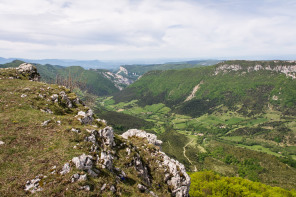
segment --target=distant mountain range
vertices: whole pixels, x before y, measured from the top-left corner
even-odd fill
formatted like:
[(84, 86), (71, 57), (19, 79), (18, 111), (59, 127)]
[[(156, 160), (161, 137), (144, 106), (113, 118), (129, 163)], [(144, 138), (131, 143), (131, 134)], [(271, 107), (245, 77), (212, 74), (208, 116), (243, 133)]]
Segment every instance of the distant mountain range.
[(0, 57), (0, 64), (3, 64), (11, 62), (15, 60), (20, 60), (28, 63), (43, 64), (47, 64), (63, 66), (80, 66), (85, 68), (89, 68), (108, 69), (115, 69), (119, 67), (120, 63), (105, 62), (97, 60), (81, 60), (61, 59), (38, 59), (40, 60), (35, 59), (31, 59), (15, 58), (4, 58)]
[(35, 59), (13, 58), (6, 58), (0, 57), (0, 64), (4, 64), (9, 63), (15, 60), (18, 60), (23, 61), (28, 63), (43, 64), (41, 65), (47, 64), (63, 66), (80, 66), (87, 69), (91, 68), (96, 69), (101, 69), (116, 70), (122, 65), (131, 65), (144, 66), (160, 64), (198, 64), (201, 62), (205, 62), (218, 61), (216, 60), (192, 60), (188, 61), (180, 60), (165, 59), (145, 60), (108, 60), (104, 61), (98, 60), (85, 60), (63, 59)]

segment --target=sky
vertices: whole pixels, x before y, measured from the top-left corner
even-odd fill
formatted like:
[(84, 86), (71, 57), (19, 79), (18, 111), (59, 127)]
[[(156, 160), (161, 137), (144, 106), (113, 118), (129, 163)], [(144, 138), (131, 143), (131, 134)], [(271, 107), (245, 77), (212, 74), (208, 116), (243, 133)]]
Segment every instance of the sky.
[(15, 57), (37, 59), (78, 59), (85, 60), (89, 59), (108, 60), (141, 59), (258, 59), (296, 59), (296, 0), (24, 0), (0, 0), (0, 57)]

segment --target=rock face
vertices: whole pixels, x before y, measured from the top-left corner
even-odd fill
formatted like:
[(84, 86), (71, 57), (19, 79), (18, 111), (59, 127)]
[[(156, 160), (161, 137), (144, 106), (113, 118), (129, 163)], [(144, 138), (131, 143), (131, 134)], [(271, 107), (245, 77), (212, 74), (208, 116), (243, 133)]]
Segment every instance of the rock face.
[[(189, 190), (191, 182), (189, 176), (186, 172), (184, 165), (177, 161), (169, 157), (164, 153), (159, 151), (158, 153), (162, 155), (163, 159), (163, 163), (162, 161), (159, 166), (166, 168), (164, 181), (173, 188), (172, 193), (173, 196), (180, 197), (188, 196), (189, 194)], [(148, 141), (150, 143), (158, 146), (162, 144), (162, 141), (158, 140), (157, 139), (156, 135), (148, 133), (144, 131), (135, 129), (131, 129), (121, 135), (123, 138), (128, 139), (129, 137), (133, 137), (146, 138)], [(143, 181), (148, 185), (150, 184), (150, 179), (146, 166), (144, 166), (140, 159), (139, 155), (136, 155), (133, 161), (136, 168), (139, 174), (143, 177)], [(143, 187), (141, 187), (142, 191)]]
[(166, 173), (164, 182), (165, 181), (169, 186), (170, 184), (173, 188), (172, 195), (178, 197), (188, 196), (190, 185), (191, 183), (189, 175), (186, 172), (184, 165), (177, 161), (168, 157), (164, 152), (163, 155), (163, 160), (162, 165), (166, 166), (168, 167), (168, 171)]
[[(263, 70), (271, 71), (285, 74), (287, 77), (291, 77), (292, 79), (296, 79), (296, 67), (295, 62), (285, 61), (287, 62), (282, 62), (282, 65), (278, 65), (274, 66), (271, 65), (272, 63), (269, 65), (265, 65), (257, 64), (253, 66), (244, 67), (238, 64), (225, 64), (221, 65), (215, 69), (214, 75), (216, 75), (220, 73), (226, 73), (232, 71), (238, 71), (240, 70), (248, 72), (252, 72), (256, 71)], [(277, 64), (279, 62), (277, 61), (273, 61), (273, 63)]]
[(19, 73), (23, 74), (27, 74), (29, 75), (29, 79), (35, 81), (39, 81), (40, 79), (40, 75), (37, 71), (37, 68), (31, 64), (27, 63), (24, 63), (20, 65), (20, 66), (16, 68)]
[(157, 136), (154, 134), (148, 133), (142, 130), (132, 129), (131, 129), (127, 131), (121, 135), (124, 139), (128, 139), (130, 137), (135, 137), (146, 138), (148, 141), (148, 143), (153, 144), (157, 146), (161, 146), (162, 142), (161, 140), (157, 140)]
[(133, 83), (134, 81), (126, 77), (127, 75), (128, 77), (128, 72), (124, 67), (120, 67), (119, 71), (117, 73), (107, 72), (102, 72), (103, 76), (106, 78), (107, 78), (113, 82), (115, 86), (116, 87), (120, 90), (121, 90), (125, 87)]

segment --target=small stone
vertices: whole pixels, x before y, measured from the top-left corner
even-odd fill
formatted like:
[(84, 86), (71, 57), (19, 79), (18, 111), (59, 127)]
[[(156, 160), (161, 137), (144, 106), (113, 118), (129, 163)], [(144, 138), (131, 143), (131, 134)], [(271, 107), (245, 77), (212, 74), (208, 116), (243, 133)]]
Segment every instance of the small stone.
[(72, 176), (76, 179), (79, 179), (80, 175), (79, 174), (75, 174)]
[(110, 192), (111, 190), (114, 194), (116, 191), (116, 189), (114, 185), (113, 184), (110, 188)]
[(30, 193), (35, 193), (37, 191), (42, 191), (42, 189), (39, 184), (40, 180), (41, 182), (42, 175), (39, 175), (35, 177), (35, 179), (30, 180), (26, 182), (25, 189), (23, 190), (28, 191), (32, 192)]
[(43, 126), (47, 126), (51, 121), (52, 120), (47, 120), (43, 122), (42, 125)]
[(2, 141), (0, 141), (0, 145), (4, 145), (5, 143)]
[(78, 129), (72, 128), (71, 131), (73, 132), (80, 133), (81, 132), (80, 129)]
[(58, 102), (58, 95), (56, 94), (54, 94), (50, 97), (52, 101), (57, 102)]
[(126, 148), (127, 155), (130, 155), (131, 151), (130, 148)]
[(82, 190), (90, 191), (90, 187), (91, 186), (88, 185), (80, 187), (81, 191)]
[(68, 163), (64, 164), (64, 165), (61, 172), (59, 173), (62, 175), (64, 175), (70, 172), (70, 165), (71, 164)]
[(24, 98), (28, 96), (26, 94), (22, 94), (21, 97), (22, 98)]
[(98, 177), (98, 172), (97, 174), (94, 170), (90, 169), (86, 172), (92, 177)]
[(140, 184), (137, 185), (138, 189), (142, 192), (145, 192), (147, 189), (144, 185)]
[(61, 121), (58, 120), (57, 123), (59, 125), (61, 125)]
[(84, 175), (80, 175), (79, 179), (77, 180), (80, 181), (87, 181), (87, 175), (85, 173)]
[(106, 183), (101, 187), (101, 191), (102, 191), (106, 188), (107, 184)]

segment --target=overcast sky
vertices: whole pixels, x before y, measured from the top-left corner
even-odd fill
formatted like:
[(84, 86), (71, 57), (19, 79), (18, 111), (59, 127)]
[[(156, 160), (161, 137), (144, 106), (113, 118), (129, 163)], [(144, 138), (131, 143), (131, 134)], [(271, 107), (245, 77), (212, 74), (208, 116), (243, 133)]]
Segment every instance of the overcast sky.
[(48, 58), (73, 59), (93, 59), (106, 60), (129, 59), (185, 58), (192, 59), (224, 58), (229, 59), (269, 59), (296, 59), (296, 0), (71, 0), (67, 1), (61, 0), (0, 0), (0, 57), (16, 57), (38, 59)]

